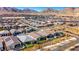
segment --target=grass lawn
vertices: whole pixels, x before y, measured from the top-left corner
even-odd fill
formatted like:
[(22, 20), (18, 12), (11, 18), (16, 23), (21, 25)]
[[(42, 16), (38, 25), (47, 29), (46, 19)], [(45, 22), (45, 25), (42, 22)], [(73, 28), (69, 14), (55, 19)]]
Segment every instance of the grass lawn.
[(26, 44), (27, 49), (28, 48), (33, 47), (33, 44)]
[(47, 40), (39, 40), (38, 43), (40, 43), (40, 44), (45, 42)]
[(0, 28), (0, 32), (1, 31), (5, 29)]
[(22, 51), (31, 51), (35, 50), (39, 48), (39, 44), (35, 44), (31, 47), (22, 49)]

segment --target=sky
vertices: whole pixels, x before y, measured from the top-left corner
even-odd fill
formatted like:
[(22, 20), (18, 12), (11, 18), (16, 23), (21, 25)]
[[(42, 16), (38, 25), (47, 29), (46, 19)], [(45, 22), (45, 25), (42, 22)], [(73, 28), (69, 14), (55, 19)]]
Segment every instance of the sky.
[(65, 8), (63, 7), (16, 7), (19, 9), (26, 9), (24, 8), (32, 9), (37, 11), (41, 11), (47, 8), (49, 8), (57, 10), (63, 10)]

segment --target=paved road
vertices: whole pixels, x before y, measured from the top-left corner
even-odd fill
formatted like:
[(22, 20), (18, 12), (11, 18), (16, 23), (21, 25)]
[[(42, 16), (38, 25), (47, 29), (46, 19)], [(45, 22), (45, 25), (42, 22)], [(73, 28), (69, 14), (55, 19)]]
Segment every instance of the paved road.
[(66, 51), (79, 51), (79, 43), (77, 44), (76, 44), (73, 46), (72, 46), (65, 50)]

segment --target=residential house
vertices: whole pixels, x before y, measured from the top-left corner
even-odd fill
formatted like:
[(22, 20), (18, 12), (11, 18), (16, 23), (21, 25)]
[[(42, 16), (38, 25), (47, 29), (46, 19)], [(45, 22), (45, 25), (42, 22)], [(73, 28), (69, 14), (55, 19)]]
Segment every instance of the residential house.
[(0, 35), (3, 36), (9, 36), (10, 34), (11, 33), (7, 30), (2, 30), (1, 32), (0, 30)]
[(3, 49), (3, 40), (1, 36), (0, 38), (0, 51), (4, 50)]
[(21, 49), (22, 46), (20, 41), (19, 41), (17, 37), (13, 36), (4, 36), (6, 37), (2, 37), (4, 38), (5, 46), (6, 50), (17, 50)]

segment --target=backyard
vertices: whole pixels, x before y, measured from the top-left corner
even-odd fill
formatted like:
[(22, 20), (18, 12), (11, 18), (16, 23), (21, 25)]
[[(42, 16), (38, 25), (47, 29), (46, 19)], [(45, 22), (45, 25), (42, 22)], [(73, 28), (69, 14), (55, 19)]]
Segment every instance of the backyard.
[(69, 39), (70, 37), (72, 37), (67, 34), (64, 35), (64, 36), (56, 38), (54, 38), (51, 40), (42, 40), (38, 42), (41, 42), (41, 44), (35, 44), (32, 46), (31, 47), (22, 49), (24, 51), (33, 51), (39, 49), (43, 48), (42, 47), (54, 44), (61, 42), (61, 41)]

